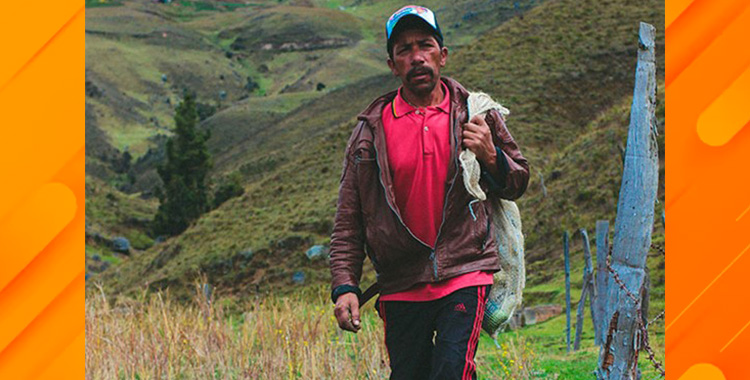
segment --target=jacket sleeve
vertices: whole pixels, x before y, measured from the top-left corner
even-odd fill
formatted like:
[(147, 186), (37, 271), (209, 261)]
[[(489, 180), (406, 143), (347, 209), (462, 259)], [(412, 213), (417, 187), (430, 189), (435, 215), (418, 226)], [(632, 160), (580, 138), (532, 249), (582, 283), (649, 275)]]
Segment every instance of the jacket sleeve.
[(520, 197), (525, 191), (527, 187), (529, 178), (529, 167), (528, 162), (523, 156), (517, 144), (510, 133), (501, 114), (497, 110), (493, 110), (487, 115), (486, 120), (493, 133), (493, 141), (496, 147), (498, 171), (501, 178), (494, 178), (484, 167), (482, 171), (482, 177), (488, 185), (489, 189), (489, 195), (498, 196), (503, 199), (514, 200)]
[(366, 255), (364, 249), (364, 231), (357, 179), (357, 165), (354, 155), (355, 144), (363, 126), (363, 122), (358, 122), (347, 145), (343, 166), (342, 176), (340, 182), (338, 202), (330, 245), (330, 267), (332, 278), (332, 292), (331, 296), (334, 304), (339, 295), (349, 292), (353, 292), (360, 296), (359, 282), (361, 277), (363, 264)]

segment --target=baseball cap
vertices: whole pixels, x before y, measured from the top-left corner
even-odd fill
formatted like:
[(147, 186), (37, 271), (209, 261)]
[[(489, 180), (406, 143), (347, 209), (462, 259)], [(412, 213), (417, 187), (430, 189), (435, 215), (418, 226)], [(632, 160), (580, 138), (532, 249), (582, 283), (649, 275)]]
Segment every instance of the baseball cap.
[(409, 24), (408, 20), (414, 21), (426, 25), (433, 33), (437, 41), (442, 48), (443, 44), (443, 38), (441, 30), (438, 24), (434, 13), (426, 7), (413, 5), (407, 5), (392, 14), (386, 23), (387, 48), (389, 55), (391, 55), (394, 37), (400, 32), (403, 27)]

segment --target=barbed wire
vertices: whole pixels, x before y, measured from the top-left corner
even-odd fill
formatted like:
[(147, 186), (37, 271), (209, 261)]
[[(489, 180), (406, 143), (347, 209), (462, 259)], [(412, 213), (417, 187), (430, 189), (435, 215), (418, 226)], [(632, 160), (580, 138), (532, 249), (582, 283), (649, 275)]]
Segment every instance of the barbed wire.
[(647, 328), (657, 320), (664, 316), (665, 312), (663, 309), (662, 311), (651, 320), (648, 323), (646, 327)]
[[(608, 253), (606, 257), (606, 267), (615, 282), (633, 302), (636, 307), (637, 315), (638, 330), (640, 333), (640, 342), (636, 341), (636, 357), (639, 348), (637, 344), (640, 343), (647, 353), (648, 357), (655, 369), (659, 372), (662, 377), (665, 377), (665, 371), (662, 363), (656, 360), (654, 352), (650, 345), (647, 327), (654, 321), (663, 316), (664, 312), (663, 311), (647, 324), (644, 324), (643, 319), (641, 304), (638, 299), (627, 287), (611, 265), (610, 259), (612, 254), (613, 246), (610, 244)], [(665, 256), (664, 248), (652, 244), (651, 248), (655, 248)], [(613, 330), (610, 330), (609, 334), (613, 334)]]

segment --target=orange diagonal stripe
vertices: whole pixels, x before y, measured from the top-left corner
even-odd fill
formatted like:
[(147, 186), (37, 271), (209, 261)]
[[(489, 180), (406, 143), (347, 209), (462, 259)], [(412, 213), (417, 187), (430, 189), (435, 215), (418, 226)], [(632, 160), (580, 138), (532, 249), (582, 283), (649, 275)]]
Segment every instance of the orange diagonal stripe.
[(721, 348), (719, 352), (721, 353), (722, 352), (750, 325), (750, 321), (747, 322), (730, 340)]
[(81, 332), (69, 346), (52, 362), (45, 369), (42, 365), (38, 370), (43, 372), (37, 378), (37, 380), (59, 380), (62, 373), (66, 374), (67, 378), (74, 379), (85, 379), (85, 366), (81, 362), (85, 348), (85, 332)]
[(7, 86), (10, 83), (22, 72), (26, 69), (30, 63), (34, 61), (61, 33), (80, 15), (84, 13), (85, 6), (79, 9), (60, 29), (37, 50), (31, 58), (24, 63), (22, 67), (18, 70), (4, 83), (0, 87), (0, 92), (2, 92)]
[(678, 191), (677, 194), (665, 200), (665, 210), (669, 210), (673, 204), (674, 205), (676, 203), (685, 195), (692, 185), (692, 183), (687, 185), (683, 188)]
[(707, 291), (732, 265), (741, 258), (748, 249), (750, 249), (750, 245), (749, 245), (739, 253), (731, 263), (725, 267), (696, 297), (670, 322), (665, 328), (665, 332), (678, 321), (683, 314)]
[[(75, 219), (41, 251), (0, 293), (0, 323), (0, 352), (28, 326), (34, 318), (58, 296), (62, 289), (66, 287), (84, 267), (84, 256), (82, 252), (84, 229), (84, 213), (82, 209), (78, 209)], [(83, 317), (83, 310), (80, 310), (80, 316)]]
[(750, 210), (750, 206), (742, 212), (736, 219), (736, 221), (738, 221)]
[(671, 0), (665, 2), (665, 27), (669, 27), (673, 21), (679, 17), (689, 5), (691, 5), (694, 0)]
[(750, 98), (750, 69), (747, 69), (725, 89), (723, 93), (716, 99), (712, 103), (706, 110), (702, 112), (697, 121), (697, 132), (701, 140), (705, 143), (712, 146), (719, 146), (724, 145), (732, 139), (750, 120), (750, 111), (747, 107), (747, 103)]
[[(59, 293), (85, 266), (83, 251), (84, 245), (83, 238), (85, 234), (85, 207), (78, 207), (72, 221), (22, 270), (15, 277), (0, 293), (0, 327), (0, 351), (26, 327)], [(83, 204), (85, 197), (84, 175), (85, 155), (82, 148), (70, 159), (49, 180), (66, 185), (72, 190), (79, 204)], [(71, 315), (78, 313), (78, 318), (83, 318), (83, 310), (82, 306), (72, 310)]]
[(667, 87), (681, 74), (683, 70), (711, 44), (722, 32), (750, 3), (744, 0), (729, 0), (725, 1), (707, 0), (696, 0), (666, 29), (666, 46), (669, 46), (665, 57), (667, 68), (665, 76), (665, 82)]
[(3, 264), (0, 268), (0, 291), (30, 262), (39, 251), (43, 248), (73, 219), (76, 209), (76, 199), (73, 193), (67, 186), (57, 183), (45, 184), (36, 191), (32, 197), (26, 201), (7, 219), (0, 223), (0, 240), (4, 246), (2, 257)]
[[(67, 186), (76, 193), (75, 185), (79, 185), (84, 188), (84, 166), (79, 165), (85, 165), (85, 145), (82, 144), (75, 153), (70, 156), (58, 170), (54, 174), (36, 178), (32, 181), (28, 181), (25, 185), (35, 185), (32, 190), (37, 187), (49, 182), (58, 182)], [(27, 195), (21, 197), (16, 199), (17, 205), (11, 207), (4, 213), (0, 210), (0, 225), (4, 225), (9, 217), (17, 212), (20, 207), (27, 202), (30, 197), (34, 195), (34, 191), (29, 191)], [(58, 161), (61, 158), (57, 157)], [(78, 197), (82, 199), (85, 197)]]
[[(56, 358), (84, 329), (84, 320), (80, 316), (71, 314), (71, 310), (81, 308), (83, 304), (85, 282), (83, 270), (46, 309), (42, 311), (34, 320), (6, 349), (0, 353), (0, 379), (26, 379), (33, 375), (38, 369)], [(63, 373), (61, 378), (66, 378)]]
[[(0, 356), (4, 351), (4, 350), (23, 335), (35, 320), (48, 309), (51, 308), (54, 303), (65, 297), (65, 292), (70, 290), (69, 288), (74, 285), (75, 282), (80, 273), (70, 277), (73, 277), (68, 283), (62, 284), (62, 287), (57, 289), (53, 298), (41, 309), (36, 311), (31, 319), (12, 334), (9, 334), (9, 330), (7, 325), (3, 324), (3, 329), (0, 342)], [(33, 297), (35, 295), (28, 295), (29, 297)], [(17, 305), (22, 307), (25, 305)]]

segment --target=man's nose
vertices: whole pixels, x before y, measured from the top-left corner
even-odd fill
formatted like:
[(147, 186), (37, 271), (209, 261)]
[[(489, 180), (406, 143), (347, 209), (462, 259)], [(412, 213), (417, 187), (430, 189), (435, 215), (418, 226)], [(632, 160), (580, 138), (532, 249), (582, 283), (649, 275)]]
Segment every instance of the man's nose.
[(424, 64), (426, 60), (425, 59), (424, 55), (419, 51), (412, 53), (411, 60), (411, 65), (416, 66)]

